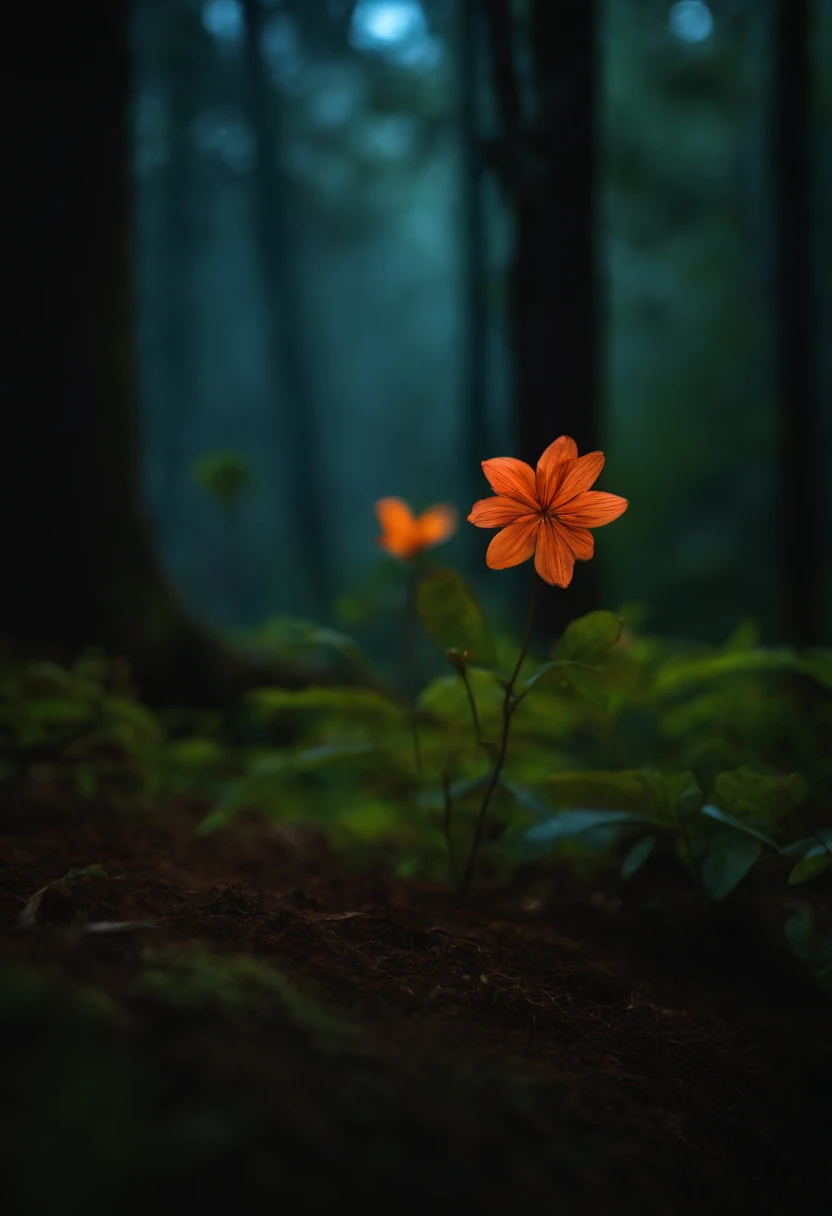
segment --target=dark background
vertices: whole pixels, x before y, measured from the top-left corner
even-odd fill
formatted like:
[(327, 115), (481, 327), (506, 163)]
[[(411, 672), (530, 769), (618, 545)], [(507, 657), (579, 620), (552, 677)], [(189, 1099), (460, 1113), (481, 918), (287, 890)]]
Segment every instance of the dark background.
[[(463, 514), (487, 489), (478, 461), (497, 454), (535, 458), (561, 432), (608, 454), (600, 486), (631, 499), (626, 517), (598, 534), (598, 558), (544, 606), (543, 625), (553, 627), (591, 607), (641, 604), (652, 631), (717, 641), (750, 616), (766, 641), (829, 642), (829, 462), (832, 407), (830, 199), (832, 195), (832, 5), (801, 0), (524, 0), (124, 0), (95, 18), (23, 16), (3, 81), (10, 91), (13, 221), (7, 228), (7, 293), (17, 309), (5, 378), (11, 424), (4, 486), (27, 537), (11, 537), (3, 630), (24, 641), (109, 644), (133, 656), (163, 652), (183, 626), (159, 575), (158, 560), (198, 621), (240, 629), (285, 612), (366, 630), (374, 577), (383, 582), (373, 501), (394, 493), (421, 507), (451, 500)], [(466, 570), (495, 611), (517, 627), (516, 575), (487, 572), (482, 558), (489, 535), (465, 525), (438, 559)], [(231, 512), (199, 482), (194, 462), (215, 452), (238, 453), (250, 483)]]

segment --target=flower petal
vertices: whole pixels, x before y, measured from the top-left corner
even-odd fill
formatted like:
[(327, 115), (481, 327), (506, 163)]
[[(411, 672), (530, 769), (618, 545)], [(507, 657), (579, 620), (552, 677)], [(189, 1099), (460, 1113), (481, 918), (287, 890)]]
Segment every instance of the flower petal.
[(594, 538), (591, 532), (585, 528), (577, 528), (566, 525), (561, 519), (556, 519), (551, 522), (560, 539), (564, 541), (576, 559), (583, 561), (591, 560), (594, 554)]
[(504, 528), (494, 536), (489, 545), (486, 555), (486, 564), (493, 569), (503, 569), (515, 566), (530, 558), (535, 550), (535, 543), (541, 521), (539, 514), (530, 514), (521, 517)]
[(496, 494), (507, 496), (525, 504), (531, 510), (539, 509), (534, 470), (527, 464), (515, 458), (505, 457), (487, 460), (482, 462), (483, 471)]
[(479, 527), (504, 527), (520, 517), (529, 513), (526, 505), (514, 499), (500, 495), (496, 495), (489, 498), (480, 500), (474, 504), (468, 517), (468, 521)]
[(571, 528), (585, 528), (602, 526), (611, 522), (624, 513), (629, 505), (625, 498), (610, 493), (595, 491), (588, 491), (577, 495), (556, 512), (559, 521)]
[(377, 501), (375, 505), (376, 514), (382, 529), (382, 536), (378, 538), (378, 544), (396, 557), (405, 558), (413, 556), (416, 524), (410, 507), (403, 499), (388, 497)]
[(578, 458), (578, 450), (574, 440), (567, 436), (562, 436), (549, 445), (538, 461), (536, 471), (536, 485), (539, 501), (543, 507), (552, 502), (562, 481), (568, 472), (570, 467)]
[(458, 527), (457, 513), (454, 507), (448, 504), (438, 504), (425, 511), (415, 522), (416, 539), (420, 549), (428, 548), (441, 543), (454, 534)]
[(386, 497), (377, 501), (375, 505), (375, 511), (381, 527), (385, 530), (389, 528), (395, 530), (413, 522), (413, 515), (409, 504), (400, 498), (392, 497)]
[(547, 583), (565, 588), (572, 580), (575, 558), (571, 550), (554, 526), (553, 521), (546, 520), (540, 530), (535, 551), (535, 568), (542, 579)]
[(565, 504), (579, 493), (589, 490), (597, 479), (604, 465), (605, 459), (604, 455), (601, 451), (590, 453), (578, 459), (567, 473), (558, 490), (557, 495), (549, 508), (560, 515), (559, 507)]

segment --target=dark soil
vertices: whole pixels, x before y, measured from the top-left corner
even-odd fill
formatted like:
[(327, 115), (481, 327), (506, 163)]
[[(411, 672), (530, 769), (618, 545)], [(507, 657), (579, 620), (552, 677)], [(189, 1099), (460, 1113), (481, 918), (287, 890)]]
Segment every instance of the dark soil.
[[(195, 812), (181, 806), (153, 816), (59, 807), (29, 795), (4, 808), (0, 841), (0, 990), (7, 1191), (13, 1212), (302, 1211), (640, 1213), (785, 1212), (830, 1191), (831, 1004), (772, 941), (788, 909), (747, 894), (714, 911), (673, 878), (641, 877), (624, 887), (616, 877), (588, 885), (560, 872), (458, 905), (447, 887), (399, 883), (382, 869), (352, 873), (319, 839), (252, 819), (206, 841), (194, 838)], [(31, 896), (48, 885), (24, 928), (17, 923)], [(65, 878), (72, 869), (96, 866), (105, 874)]]

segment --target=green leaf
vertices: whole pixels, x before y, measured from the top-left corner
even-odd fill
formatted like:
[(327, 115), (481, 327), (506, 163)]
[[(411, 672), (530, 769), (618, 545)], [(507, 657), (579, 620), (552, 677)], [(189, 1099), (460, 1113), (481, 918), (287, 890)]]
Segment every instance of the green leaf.
[(426, 632), (444, 650), (454, 648), (460, 651), (467, 650), (471, 662), (489, 664), (496, 662), (495, 647), (482, 609), (474, 593), (464, 578), (454, 570), (442, 568), (428, 570), (420, 581), (417, 592), (417, 610)]
[(471, 779), (465, 779), (454, 782), (449, 786), (449, 794), (454, 801), (462, 800), (473, 793), (485, 788), (490, 779), (490, 773), (480, 777)]
[(650, 856), (654, 849), (658, 839), (656, 835), (648, 835), (639, 840), (628, 852), (622, 864), (620, 873), (622, 880), (628, 880), (643, 866)]
[(91, 720), (91, 710), (89, 705), (83, 701), (54, 698), (24, 701), (25, 712), (33, 721), (43, 726), (57, 726), (79, 724), (87, 720)]
[(619, 640), (623, 626), (623, 619), (615, 614), (604, 611), (595, 611), (575, 620), (569, 624), (556, 646), (552, 656), (558, 659), (567, 659), (589, 664), (597, 664)]
[(247, 458), (238, 452), (230, 451), (221, 451), (203, 455), (194, 462), (193, 473), (196, 482), (205, 490), (216, 497), (225, 509), (232, 510), (252, 483), (251, 465)]
[(75, 779), (76, 789), (80, 797), (86, 800), (90, 800), (95, 797), (98, 787), (98, 775), (94, 765), (84, 762), (78, 764), (75, 769)]
[(600, 828), (614, 826), (629, 826), (653, 822), (648, 817), (624, 811), (594, 809), (565, 810), (556, 814), (550, 819), (531, 828), (525, 834), (528, 841), (535, 843), (553, 843)]
[[(488, 783), (490, 779), (490, 773), (477, 778), (456, 780), (448, 786), (448, 792), (453, 803), (461, 802), (483, 789)], [(436, 788), (427, 788), (419, 791), (416, 796), (416, 801), (419, 806), (428, 810), (436, 811), (444, 809), (444, 791)]]
[(530, 812), (540, 819), (546, 821), (550, 820), (554, 814), (552, 808), (531, 789), (527, 786), (516, 782), (500, 781), (500, 787), (510, 794), (522, 809)]
[(210, 769), (224, 762), (226, 758), (225, 748), (216, 740), (197, 736), (171, 740), (167, 745), (166, 750), (167, 759), (174, 764), (190, 770)]
[(340, 713), (352, 716), (395, 717), (401, 713), (401, 707), (394, 700), (375, 690), (358, 687), (333, 687), (317, 686), (298, 690), (288, 690), (281, 688), (261, 688), (252, 690), (247, 696), (249, 703), (265, 713), (297, 712), (305, 710)]
[(694, 775), (687, 772), (665, 775), (638, 770), (596, 771), (561, 773), (550, 776), (545, 784), (552, 789), (555, 801), (565, 806), (604, 807), (642, 813), (651, 821), (667, 827), (675, 826), (681, 807), (687, 808), (701, 797)]
[(374, 754), (383, 755), (373, 743), (325, 745), (293, 751), (275, 752), (259, 758), (243, 777), (230, 784), (219, 801), (197, 827), (197, 835), (204, 836), (228, 824), (234, 816), (247, 807), (253, 806), (264, 793), (279, 786), (281, 782), (298, 773), (312, 771), (335, 762)]
[(716, 901), (721, 901), (743, 880), (761, 854), (761, 843), (747, 835), (732, 832), (718, 834), (714, 839), (702, 865), (701, 876), (703, 885), (707, 893)]
[(108, 876), (107, 872), (99, 865), (94, 865), (90, 866), (70, 869), (64, 876), (63, 881), (69, 880), (74, 881), (87, 877), (106, 879)]
[(782, 851), (776, 842), (751, 824), (736, 817), (711, 804), (706, 804), (701, 808), (702, 814), (724, 823), (745, 835), (751, 837), (764, 844), (778, 854)]
[(809, 908), (803, 905), (785, 923), (784, 932), (794, 953), (804, 962), (824, 990), (832, 991), (832, 937), (822, 936), (815, 932), (813, 917)]
[(538, 688), (545, 691), (554, 690), (563, 693), (573, 693), (581, 700), (598, 708), (606, 709), (609, 698), (609, 690), (599, 670), (587, 664), (574, 660), (553, 660), (541, 666), (530, 678), (525, 685), (527, 692)]
[(267, 644), (274, 639), (280, 641), (281, 635), (301, 641), (308, 647), (324, 647), (334, 649), (359, 667), (369, 670), (371, 666), (370, 660), (354, 640), (348, 635), (338, 630), (299, 618), (282, 616), (273, 618), (260, 627), (256, 634)]
[(68, 690), (72, 688), (73, 676), (67, 669), (57, 664), (46, 661), (38, 661), (27, 665), (25, 675), (27, 680), (37, 680), (58, 685), (60, 687)]
[(804, 883), (824, 872), (832, 866), (832, 854), (822, 845), (818, 845), (806, 854), (804, 858), (793, 867), (788, 878), (789, 885), (796, 885)]
[(775, 775), (759, 773), (746, 767), (719, 774), (715, 781), (711, 800), (740, 820), (758, 818), (773, 824), (785, 817), (804, 801), (808, 793), (808, 784), (800, 774)]
[(784, 847), (781, 851), (784, 857), (802, 857), (822, 843), (832, 849), (832, 827), (820, 827), (813, 837), (804, 838)]
[(154, 714), (145, 706), (136, 701), (126, 698), (107, 697), (102, 704), (102, 713), (127, 724), (135, 728), (141, 736), (152, 740), (160, 737), (160, 725)]
[(599, 671), (586, 668), (569, 668), (564, 674), (568, 685), (574, 694), (581, 700), (599, 709), (606, 710), (609, 702), (609, 689), (603, 677)]
[[(460, 725), (469, 725), (471, 721), (471, 711), (466, 688), (460, 677), (454, 674), (435, 678), (419, 693), (418, 702), (419, 709), (441, 721)], [(501, 720), (504, 701), (504, 691), (497, 677), (477, 669), (468, 669), (468, 680), (478, 711), (481, 723), (486, 732), (495, 728)]]
[(755, 676), (773, 673), (794, 673), (815, 681), (827, 688), (832, 688), (832, 667), (827, 652), (817, 651), (803, 657), (789, 648), (737, 650), (710, 657), (672, 659), (657, 676), (654, 686), (655, 694), (662, 696), (674, 695), (691, 687), (732, 676)]
[(760, 629), (756, 621), (751, 618), (746, 618), (738, 624), (724, 644), (723, 650), (725, 654), (737, 654), (757, 650), (760, 642)]
[(291, 751), (278, 752), (262, 757), (253, 764), (247, 775), (250, 780), (255, 781), (284, 774), (310, 771), (339, 760), (372, 754), (379, 750), (373, 743), (362, 743), (346, 744), (328, 744)]
[(596, 669), (586, 664), (571, 660), (553, 660), (544, 664), (533, 673), (525, 682), (525, 687), (530, 690), (537, 686), (545, 678), (555, 671), (562, 677), (556, 682), (566, 684), (564, 669), (575, 668), (596, 673)]

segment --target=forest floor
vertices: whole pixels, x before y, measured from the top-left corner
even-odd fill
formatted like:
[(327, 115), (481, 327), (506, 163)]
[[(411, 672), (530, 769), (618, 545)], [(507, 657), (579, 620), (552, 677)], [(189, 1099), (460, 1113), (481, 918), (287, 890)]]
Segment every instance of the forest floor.
[(668, 881), (659, 912), (640, 878), (579, 883), (568, 871), (459, 904), (445, 886), (398, 882), (382, 869), (352, 873), (319, 838), (250, 818), (206, 840), (194, 837), (197, 809), (181, 805), (154, 815), (88, 810), (30, 795), (4, 810), (0, 849), (0, 1052), (7, 1119), (5, 1179), (16, 1212), (244, 1211), (378, 1211), (626, 1213), (784, 1212), (830, 1190), (831, 1003), (771, 945), (748, 895), (708, 912), (695, 892)]

